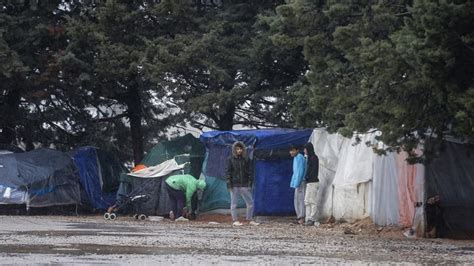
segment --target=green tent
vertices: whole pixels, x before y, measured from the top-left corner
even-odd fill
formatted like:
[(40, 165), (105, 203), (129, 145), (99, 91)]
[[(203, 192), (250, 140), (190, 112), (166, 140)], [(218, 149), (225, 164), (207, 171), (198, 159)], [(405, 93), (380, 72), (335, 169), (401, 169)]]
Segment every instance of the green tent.
[(200, 141), (191, 134), (186, 135), (169, 141), (163, 141), (153, 147), (151, 151), (144, 158), (141, 163), (147, 166), (152, 166), (157, 165), (169, 159), (175, 158), (178, 164), (190, 162), (184, 170), (184, 174), (190, 174), (199, 179), (205, 152), (205, 147)]
[[(163, 141), (154, 146), (140, 163), (148, 167), (157, 165), (167, 160), (174, 158), (178, 164), (188, 163), (183, 170), (178, 170), (170, 174), (190, 174), (199, 179), (205, 152), (205, 148), (201, 142), (191, 134), (190, 134), (167, 141)], [(118, 201), (124, 195), (137, 191), (141, 191), (141, 193), (150, 195), (151, 199), (142, 206), (143, 212), (150, 215), (164, 215), (168, 213), (170, 209), (170, 204), (166, 189), (163, 184), (165, 178), (144, 179), (126, 174), (123, 174), (119, 177), (121, 182), (117, 197)]]

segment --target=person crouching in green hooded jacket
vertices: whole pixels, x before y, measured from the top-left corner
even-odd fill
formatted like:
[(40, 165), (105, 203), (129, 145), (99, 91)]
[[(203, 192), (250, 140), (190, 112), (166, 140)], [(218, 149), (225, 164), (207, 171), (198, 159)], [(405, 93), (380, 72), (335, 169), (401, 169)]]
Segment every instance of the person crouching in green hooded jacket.
[(175, 208), (170, 214), (170, 218), (174, 220), (175, 217), (179, 217), (183, 216), (183, 210), (185, 214), (191, 211), (191, 203), (193, 195), (197, 190), (204, 190), (206, 186), (205, 180), (199, 180), (191, 175), (174, 175), (167, 178), (165, 182), (167, 190), (170, 196), (175, 202)]

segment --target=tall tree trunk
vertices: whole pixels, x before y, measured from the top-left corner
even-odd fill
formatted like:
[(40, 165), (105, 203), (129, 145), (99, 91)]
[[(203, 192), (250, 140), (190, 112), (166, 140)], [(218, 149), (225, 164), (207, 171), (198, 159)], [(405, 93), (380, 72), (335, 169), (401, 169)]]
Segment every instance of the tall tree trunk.
[(130, 122), (133, 152), (133, 156), (135, 164), (137, 164), (143, 159), (144, 149), (143, 142), (142, 123), (141, 125), (142, 117), (142, 109), (140, 95), (137, 87), (132, 87), (128, 93), (127, 105), (128, 109), (128, 115)]
[(4, 97), (5, 101), (2, 107), (0, 107), (1, 112), (0, 125), (0, 143), (9, 144), (13, 144), (16, 139), (16, 135), (15, 128), (17, 125), (20, 118), (18, 112), (20, 100), (20, 94), (19, 89), (14, 89), (12, 90), (7, 90), (7, 94)]
[(216, 122), (218, 126), (219, 130), (224, 131), (228, 131), (233, 129), (234, 121), (235, 109), (236, 109), (234, 105), (228, 105), (225, 110), (226, 112), (222, 115), (219, 116), (219, 120), (217, 121)]

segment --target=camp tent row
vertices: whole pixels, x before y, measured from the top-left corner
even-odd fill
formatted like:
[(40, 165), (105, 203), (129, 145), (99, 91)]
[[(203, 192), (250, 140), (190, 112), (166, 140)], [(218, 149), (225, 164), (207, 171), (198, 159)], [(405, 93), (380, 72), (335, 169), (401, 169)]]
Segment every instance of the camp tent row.
[(412, 226), (416, 202), (423, 202), (424, 196), (424, 166), (419, 164), (411, 165), (407, 163), (406, 153), (389, 153), (385, 155), (377, 155), (366, 143), (378, 145), (374, 133), (355, 136), (351, 139), (345, 138), (338, 134), (329, 134), (325, 129), (315, 129), (309, 141), (315, 146), (315, 151), (320, 160), (320, 192), (318, 196), (318, 212), (323, 217), (331, 217), (352, 221), (370, 216), (377, 225), (391, 225)]
[[(320, 160), (320, 173), (321, 185), (318, 197), (320, 203), (318, 211), (322, 218), (331, 216), (349, 221), (370, 217), (377, 225), (395, 225), (407, 227), (412, 227), (420, 232), (424, 232), (426, 199), (436, 196), (441, 197), (440, 205), (443, 211), (442, 215), (447, 231), (453, 234), (474, 232), (474, 149), (472, 145), (458, 143), (451, 141), (444, 141), (436, 158), (425, 165), (421, 164), (408, 164), (406, 160), (408, 155), (404, 152), (390, 152), (384, 155), (378, 155), (364, 143), (369, 143), (383, 147), (382, 143), (377, 142), (374, 133), (355, 136), (351, 139), (345, 138), (338, 134), (329, 134), (325, 129), (314, 129), (309, 141), (315, 146), (315, 150)], [(417, 154), (421, 154), (422, 150), (417, 150)]]
[(27, 152), (0, 154), (0, 205), (25, 205), (27, 210), (31, 207), (44, 207), (68, 205), (80, 205), (88, 209), (104, 209), (115, 202), (115, 195), (119, 184), (117, 176), (127, 170), (109, 154), (94, 147), (81, 147), (68, 154), (56, 150), (43, 148)]
[(319, 207), (318, 213), (321, 218), (334, 217), (339, 220), (353, 221), (371, 216), (377, 224), (384, 225), (392, 224), (406, 226), (410, 226), (413, 220), (415, 202), (423, 202), (424, 182), (424, 167), (420, 165), (409, 165), (404, 154), (391, 153), (385, 156), (376, 155), (365, 143), (375, 141), (375, 134), (362, 135), (359, 146), (355, 144), (357, 140), (345, 138), (338, 134), (329, 134), (325, 129), (304, 130), (267, 129), (265, 130), (250, 130), (219, 132), (206, 132), (201, 135), (201, 140), (205, 145), (207, 150), (203, 171), (208, 187), (205, 192), (201, 207), (202, 211), (229, 207), (230, 201), (224, 176), (225, 160), (230, 154), (232, 144), (236, 141), (243, 141), (249, 150), (254, 162), (254, 192), (255, 205), (254, 210), (256, 215), (286, 215), (294, 213), (293, 202), (293, 190), (289, 187), (292, 171), (292, 159), (287, 152), (290, 144), (302, 147), (307, 141), (312, 142), (320, 161), (320, 192), (318, 196)]
[[(208, 187), (204, 194), (201, 210), (205, 211), (221, 208), (228, 208), (230, 202), (224, 177), (225, 159), (230, 155), (232, 144), (237, 140), (245, 143), (254, 162), (254, 181), (255, 215), (284, 215), (293, 214), (293, 191), (289, 186), (292, 170), (292, 159), (287, 152), (290, 144), (302, 147), (308, 141), (312, 142), (320, 159), (320, 174), (321, 186), (319, 196), (319, 216), (324, 217), (333, 216), (337, 219), (352, 221), (372, 215), (376, 222), (383, 225), (390, 224), (410, 225), (412, 220), (414, 201), (420, 201), (423, 197), (423, 167), (419, 165), (408, 165), (403, 154), (390, 154), (386, 156), (377, 156), (368, 146), (361, 143), (376, 140), (372, 134), (363, 135), (360, 145), (354, 145), (356, 140), (345, 138), (338, 134), (329, 134), (323, 129), (305, 130), (266, 129), (203, 133), (200, 138), (207, 150), (203, 171)], [(378, 198), (391, 197), (389, 201), (378, 201)], [(406, 202), (407, 197), (412, 202)], [(408, 177), (409, 174), (416, 175)]]
[[(324, 129), (305, 130), (266, 129), (262, 130), (218, 131), (203, 133), (200, 138), (206, 147), (206, 155), (202, 169), (208, 186), (201, 201), (201, 210), (205, 211), (222, 208), (229, 208), (230, 202), (224, 177), (225, 158), (230, 155), (232, 142), (243, 141), (254, 161), (254, 211), (256, 215), (284, 215), (293, 214), (293, 191), (289, 188), (292, 166), (288, 151), (290, 144), (302, 146), (311, 141), (320, 160), (320, 190), (318, 196), (318, 216), (323, 219), (331, 216), (338, 220), (353, 221), (369, 217), (378, 225), (396, 225), (406, 227), (412, 227), (420, 232), (424, 232), (426, 199), (437, 195), (441, 198), (442, 215), (448, 231), (453, 233), (464, 232), (474, 232), (474, 149), (472, 145), (458, 143), (451, 141), (444, 141), (442, 148), (436, 159), (427, 165), (407, 163), (407, 153), (390, 152), (384, 155), (377, 155), (366, 143), (383, 147), (382, 143), (377, 142), (375, 133), (360, 134), (350, 139), (337, 134), (330, 134)], [(242, 201), (239, 206), (243, 207)]]
[[(28, 153), (0, 155), (0, 200), (1, 204), (26, 203), (32, 206), (77, 203), (84, 197), (94, 208), (103, 209), (112, 204), (116, 198), (138, 189), (154, 197), (144, 206), (149, 214), (165, 215), (172, 206), (163, 183), (167, 176), (179, 173), (188, 173), (206, 180), (207, 188), (202, 196), (199, 208), (201, 212), (229, 208), (230, 200), (224, 176), (226, 158), (231, 154), (231, 146), (236, 141), (241, 141), (245, 144), (254, 163), (254, 210), (256, 215), (293, 215), (293, 191), (289, 186), (291, 175), (292, 160), (288, 152), (289, 144), (302, 146), (308, 141), (312, 143), (320, 160), (320, 186), (318, 215), (322, 218), (333, 216), (339, 220), (352, 221), (369, 217), (378, 225), (412, 226), (422, 224), (423, 213), (427, 198), (436, 195), (440, 196), (444, 219), (450, 231), (474, 231), (474, 165), (472, 145), (462, 144), (446, 141), (437, 158), (432, 163), (425, 165), (417, 164), (411, 165), (406, 162), (407, 155), (403, 152), (378, 155), (364, 143), (383, 145), (377, 142), (374, 133), (358, 135), (360, 142), (357, 146), (355, 138), (349, 139), (337, 134), (329, 134), (325, 129), (303, 130), (281, 129), (261, 129), (256, 130), (214, 131), (202, 133), (199, 140), (189, 134), (170, 141), (161, 142), (150, 151), (141, 163), (149, 168), (143, 172), (125, 173), (118, 163), (105, 159), (101, 152), (89, 147), (78, 149), (73, 157), (79, 173), (74, 173), (70, 157), (53, 150), (39, 150)], [(78, 196), (78, 188), (72, 184), (80, 180), (83, 197)], [(36, 181), (31, 178), (31, 173), (45, 173)], [(161, 171), (164, 163), (171, 167), (169, 171)], [(58, 193), (64, 189), (74, 192)], [(119, 175), (120, 185), (115, 181)], [(48, 199), (47, 194), (56, 195)], [(60, 159), (49, 160), (56, 156)], [(240, 202), (239, 207), (245, 206)]]

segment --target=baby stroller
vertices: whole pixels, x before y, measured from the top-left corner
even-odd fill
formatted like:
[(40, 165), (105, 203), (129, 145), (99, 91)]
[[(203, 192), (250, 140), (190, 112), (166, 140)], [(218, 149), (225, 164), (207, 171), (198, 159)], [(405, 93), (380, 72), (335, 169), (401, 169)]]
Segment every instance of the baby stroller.
[(144, 193), (148, 186), (152, 180), (148, 180), (148, 182), (140, 186), (136, 189), (125, 195), (123, 194), (119, 194), (120, 198), (113, 206), (109, 207), (107, 211), (104, 215), (104, 220), (115, 220), (118, 213), (133, 213), (133, 216), (135, 219), (144, 220), (148, 217), (144, 212), (142, 207), (151, 197), (145, 193)]

